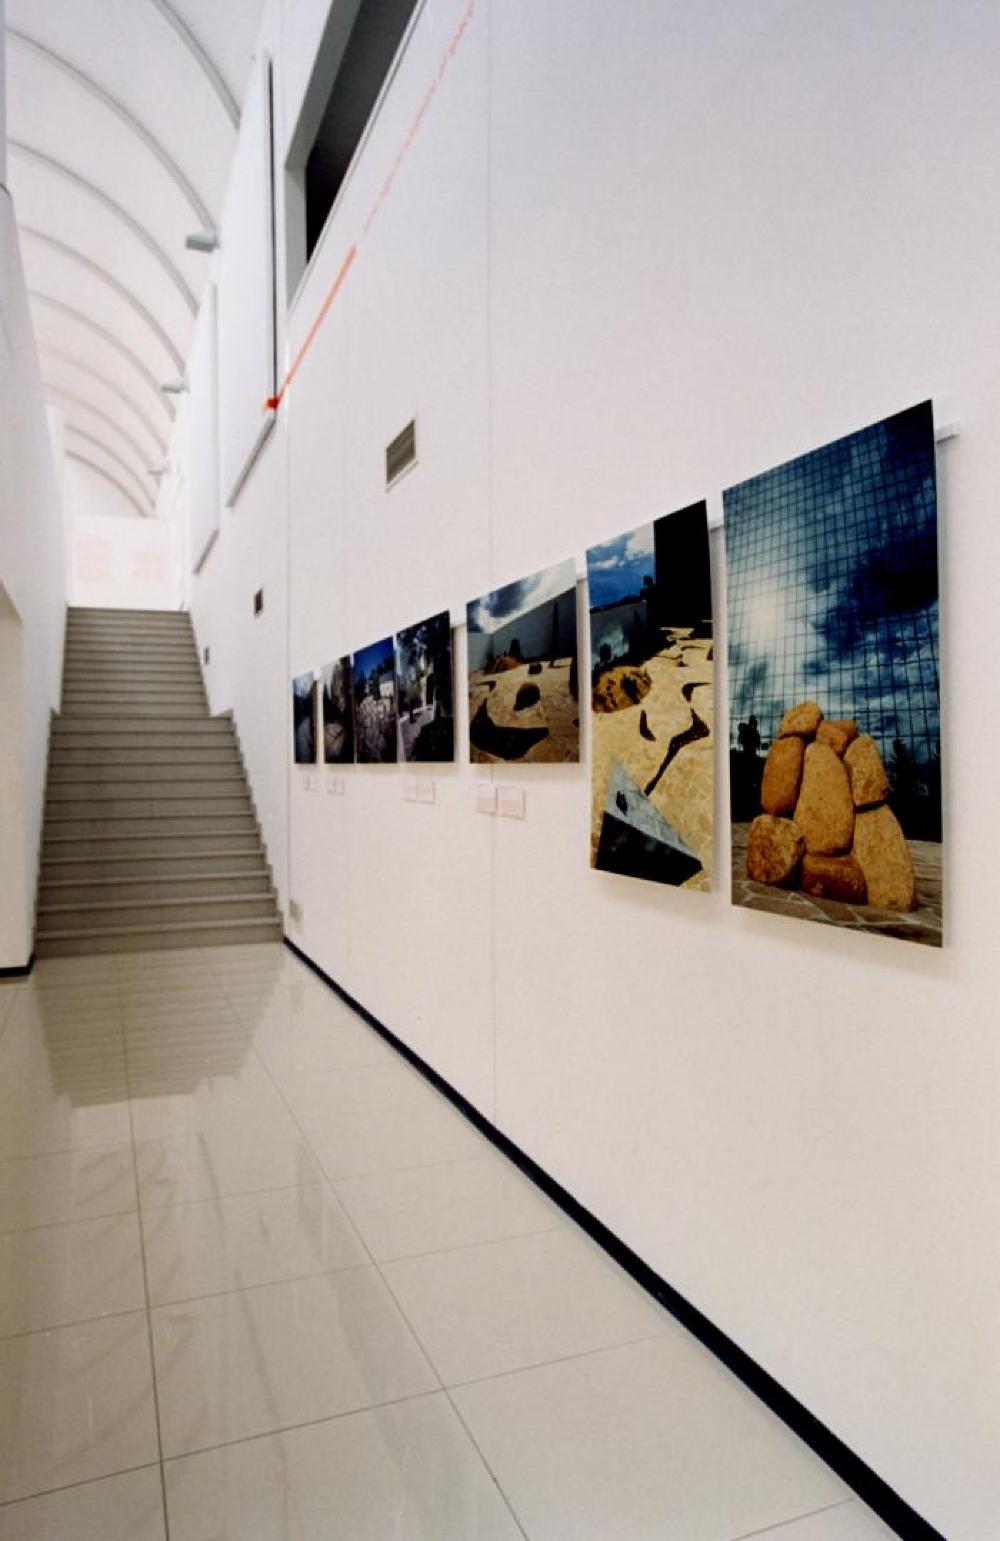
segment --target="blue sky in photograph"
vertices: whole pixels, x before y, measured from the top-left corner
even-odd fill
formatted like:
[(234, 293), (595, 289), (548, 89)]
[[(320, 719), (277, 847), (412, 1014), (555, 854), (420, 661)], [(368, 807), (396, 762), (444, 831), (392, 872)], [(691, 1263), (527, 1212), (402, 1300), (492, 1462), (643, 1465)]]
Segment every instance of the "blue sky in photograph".
[(353, 659), (353, 671), (355, 682), (360, 682), (374, 670), (384, 668), (387, 664), (390, 671), (393, 667), (393, 638), (390, 636), (366, 647), (355, 653)]
[(575, 584), (575, 563), (570, 559), (485, 594), (467, 605), (467, 628), (473, 632), (489, 633), (573, 588)]
[(621, 602), (640, 594), (646, 577), (655, 579), (654, 528), (650, 523), (589, 549), (587, 553), (587, 565), (590, 608), (596, 608)]

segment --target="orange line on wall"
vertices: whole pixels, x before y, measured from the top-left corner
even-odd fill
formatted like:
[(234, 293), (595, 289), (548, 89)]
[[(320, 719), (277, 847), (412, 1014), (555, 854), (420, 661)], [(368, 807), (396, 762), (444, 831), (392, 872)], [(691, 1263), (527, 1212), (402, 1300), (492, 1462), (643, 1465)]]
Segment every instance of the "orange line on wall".
[[(427, 89), (389, 172), (363, 225), (363, 236), (368, 234), (379, 210), (388, 195), (421, 127), (433, 99), (456, 53), (474, 15), (476, 0), (470, 0), (444, 52), (436, 75)], [(277, 411), (292, 381), (336, 298), (357, 255), (359, 245), (355, 241), (350, 248), (276, 395), (266, 398), (264, 411)]]

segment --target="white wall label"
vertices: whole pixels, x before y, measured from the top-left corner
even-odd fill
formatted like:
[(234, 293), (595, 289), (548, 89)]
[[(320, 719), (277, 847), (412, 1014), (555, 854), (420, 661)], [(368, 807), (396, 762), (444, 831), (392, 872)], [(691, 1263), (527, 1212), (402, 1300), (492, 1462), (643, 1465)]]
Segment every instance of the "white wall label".
[(524, 788), (513, 786), (501, 785), (498, 790), (497, 809), (500, 815), (506, 817), (523, 819), (525, 815), (526, 802)]
[(403, 783), (402, 795), (404, 800), (410, 802), (416, 802), (418, 799), (418, 782), (416, 778), (412, 777), (406, 777)]
[(436, 789), (435, 782), (429, 778), (420, 778), (418, 786), (418, 795), (420, 803), (429, 804), (434, 804), (436, 795)]
[(478, 812), (485, 814), (492, 815), (496, 813), (497, 804), (496, 787), (492, 782), (478, 782), (476, 789), (476, 808)]

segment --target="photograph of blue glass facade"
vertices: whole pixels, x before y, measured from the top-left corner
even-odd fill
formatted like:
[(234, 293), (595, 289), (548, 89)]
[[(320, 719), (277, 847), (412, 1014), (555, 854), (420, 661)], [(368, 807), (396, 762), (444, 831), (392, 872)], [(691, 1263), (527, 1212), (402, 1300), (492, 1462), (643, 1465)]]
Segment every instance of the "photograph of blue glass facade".
[[(728, 620), (731, 796), (734, 831), (734, 901), (774, 909), (780, 887), (789, 913), (940, 943), (941, 804), (937, 502), (932, 407), (927, 401), (738, 485), (724, 493)], [(818, 835), (795, 854), (796, 815), (814, 803), (820, 772), (834, 802), (848, 785), (854, 810), (849, 843), (843, 819), (837, 834)], [(783, 843), (794, 870), (761, 885), (751, 837)], [(856, 868), (877, 833), (880, 860), (915, 869), (910, 891), (902, 879), (888, 885)], [(828, 863), (824, 882), (816, 876), (821, 857)], [(792, 821), (792, 829), (766, 823), (779, 818)], [(862, 760), (872, 773), (868, 781), (857, 768)]]

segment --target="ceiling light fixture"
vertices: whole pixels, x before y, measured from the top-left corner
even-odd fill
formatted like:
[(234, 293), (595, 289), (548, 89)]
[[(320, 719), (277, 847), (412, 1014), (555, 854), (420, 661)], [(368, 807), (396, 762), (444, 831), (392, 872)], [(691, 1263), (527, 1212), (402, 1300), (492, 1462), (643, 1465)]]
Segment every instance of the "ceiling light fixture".
[(219, 236), (214, 230), (204, 230), (187, 235), (185, 239), (185, 247), (190, 250), (205, 253), (211, 253), (219, 247)]
[(188, 382), (182, 378), (162, 382), (160, 387), (163, 392), (167, 394), (180, 394), (187, 393), (190, 388)]

